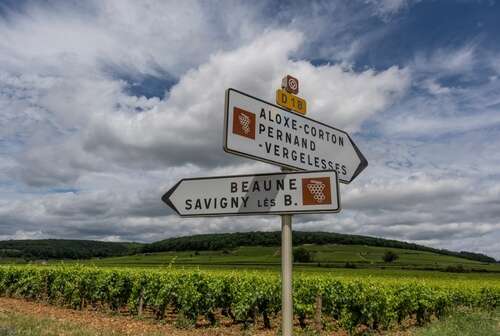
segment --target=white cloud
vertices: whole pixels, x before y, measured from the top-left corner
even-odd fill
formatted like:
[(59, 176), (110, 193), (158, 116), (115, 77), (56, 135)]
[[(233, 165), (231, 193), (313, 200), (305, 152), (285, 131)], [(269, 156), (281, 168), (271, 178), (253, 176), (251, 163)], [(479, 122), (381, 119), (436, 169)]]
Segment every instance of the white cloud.
[(447, 94), (451, 92), (452, 88), (447, 87), (443, 86), (434, 79), (432, 78), (427, 78), (429, 79), (425, 79), (422, 83), (422, 87), (429, 91), (430, 94), (436, 95)]
[[(39, 209), (36, 223), (24, 215), (23, 203), (17, 203), (16, 214), (11, 220), (25, 229), (26, 234), (40, 231), (58, 236), (116, 239), (151, 239), (138, 231), (157, 232), (163, 221), (154, 217), (167, 215), (169, 211), (160, 201), (161, 194), (181, 176), (212, 173), (199, 167), (212, 166), (214, 175), (275, 169), (263, 164), (248, 164), (247, 160), (233, 158), (222, 152), (221, 143), (224, 90), (228, 87), (235, 87), (270, 100), (284, 73), (290, 72), (302, 79), (303, 97), (309, 98), (311, 115), (315, 118), (355, 130), (363, 121), (392, 103), (406, 91), (410, 77), (407, 71), (394, 67), (382, 72), (367, 70), (361, 73), (339, 65), (312, 66), (308, 61), (291, 60), (289, 56), (303, 44), (303, 35), (297, 31), (272, 30), (266, 32), (250, 43), (229, 51), (220, 51), (208, 57), (208, 61), (185, 73), (173, 87), (166, 99), (130, 97), (124, 92), (122, 83), (94, 72), (80, 78), (52, 75), (46, 84), (33, 68), (35, 82), (28, 97), (30, 106), (37, 106), (30, 113), (31, 117), (54, 126), (35, 138), (26, 135), (29, 145), (17, 155), (20, 166), (10, 169), (18, 179), (34, 186), (73, 186), (83, 191), (78, 193), (62, 193), (31, 198)], [(233, 220), (221, 219), (209, 225), (216, 230), (242, 230), (248, 219)], [(4, 85), (24, 78), (13, 75), (5, 75)], [(53, 140), (44, 140), (43, 135), (54, 134), (54, 127), (62, 132)], [(11, 95), (3, 98), (10, 103), (26, 100), (26, 96), (16, 99)], [(198, 232), (199, 224), (187, 229), (187, 224), (180, 226), (187, 232)], [(268, 219), (260, 219), (257, 228), (267, 229)], [(19, 92), (28, 84), (25, 80), (12, 91)], [(204, 225), (200, 232), (205, 232), (207, 220), (200, 220)], [(50, 222), (61, 223), (51, 229)], [(183, 231), (177, 229), (170, 234), (179, 234)], [(164, 166), (166, 173), (158, 173)], [(110, 231), (122, 233), (109, 235)], [(13, 209), (5, 208), (7, 214)]]
[(480, 115), (472, 115), (455, 117), (451, 117), (413, 116), (404, 116), (391, 120), (388, 124), (384, 125), (388, 133), (394, 133), (406, 135), (431, 135), (435, 136), (449, 133), (471, 131), (485, 128), (500, 124), (500, 114), (493, 112), (489, 113), (483, 113)]
[[(488, 243), (499, 230), (498, 148), (497, 111), (500, 102), (496, 80), (470, 88), (446, 84), (443, 77), (456, 75), (474, 78), (481, 54), (475, 44), (418, 53), (406, 67), (395, 66), (376, 71), (372, 69), (356, 70), (345, 62), (317, 65), (309, 59), (321, 58), (351, 61), (371, 43), (385, 35), (386, 25), (368, 28), (362, 24), (374, 13), (386, 19), (404, 11), (413, 1), (382, 1), (354, 12), (349, 5), (315, 3), (305, 8), (287, 7), (277, 16), (265, 17), (266, 5), (250, 6), (235, 3), (171, 2), (94, 1), (80, 5), (59, 3), (55, 5), (29, 3), (0, 22), (0, 238), (46, 237), (152, 241), (168, 236), (196, 233), (280, 229), (277, 217), (178, 219), (159, 199), (181, 177), (203, 176), (276, 171), (276, 167), (232, 156), (221, 151), (224, 90), (231, 86), (271, 101), (283, 75), (289, 73), (301, 79), (300, 95), (308, 101), (310, 117), (350, 131), (371, 164), (353, 184), (341, 186), (344, 211), (340, 215), (296, 216), (294, 228), (374, 235), (428, 243), (440, 247), (486, 251), (474, 239)], [(127, 88), (145, 75), (173, 79), (168, 93), (151, 98), (132, 96)], [(492, 254), (500, 256), (500, 249), (489, 248)]]
[[(408, 81), (408, 73), (395, 67), (379, 73), (370, 70), (360, 73), (344, 69), (337, 65), (316, 67), (307, 62), (288, 60), (288, 55), (298, 47), (301, 41), (301, 35), (294, 32), (274, 31), (264, 35), (249, 45), (233, 51), (214, 55), (209, 62), (188, 73), (172, 88), (168, 100), (147, 112), (134, 116), (125, 114), (107, 115), (99, 115), (94, 132), (90, 131), (87, 146), (109, 146), (122, 147), (126, 155), (135, 150), (146, 156), (149, 151), (156, 155), (160, 153), (168, 158), (170, 164), (180, 163), (188, 161), (199, 164), (218, 162), (222, 153), (216, 153), (222, 132), (223, 91), (228, 87), (234, 87), (272, 101), (273, 88), (277, 87), (283, 73), (290, 72), (302, 79), (303, 96), (309, 98), (310, 116), (327, 122), (334, 121), (337, 126), (355, 130), (368, 117), (388, 106), (406, 90)], [(168, 147), (173, 143), (181, 147), (182, 153), (177, 153), (177, 148)], [(104, 133), (109, 140), (102, 139)], [(277, 39), (281, 40), (279, 44), (274, 43)], [(195, 152), (200, 154), (191, 156)]]
[(411, 6), (412, 4), (420, 2), (420, 0), (365, 0), (366, 4), (370, 4), (374, 7), (374, 11), (376, 15), (387, 21), (393, 16), (397, 14)]
[(26, 72), (26, 63), (30, 63), (29, 69), (36, 69), (40, 73), (46, 72), (63, 76), (70, 74), (75, 75), (86, 75), (90, 72), (96, 72), (100, 66), (115, 65), (129, 72), (155, 74), (161, 69), (180, 75), (192, 66), (206, 61), (212, 52), (235, 45), (253, 38), (260, 30), (256, 17), (259, 7), (225, 3), (209, 5), (201, 1), (180, 2), (160, 1), (150, 1), (146, 3), (113, 0), (111, 1), (93, 1), (79, 6), (63, 2), (48, 6), (44, 3), (29, 3), (19, 12), (12, 12), (8, 20), (0, 21), (2, 36), (0, 59), (4, 67), (13, 71)]
[(303, 95), (309, 102), (310, 115), (315, 118), (352, 131), (358, 130), (362, 122), (379, 111), (387, 107), (404, 94), (408, 86), (409, 76), (407, 71), (394, 67), (378, 73), (372, 70), (359, 73), (339, 65), (327, 65), (315, 67), (308, 62), (290, 60), (289, 55), (301, 45), (302, 37), (301, 33), (285, 31), (269, 31), (251, 43), (235, 50), (213, 54), (207, 63), (187, 72), (172, 89), (165, 100), (130, 97), (123, 92), (120, 82), (100, 78), (75, 81), (58, 80), (47, 89), (33, 97), (33, 103), (39, 107), (39, 118), (49, 117), (55, 119), (49, 123), (63, 130), (69, 128), (75, 130), (74, 134), (63, 136), (60, 143), (40, 143), (38, 139), (19, 159), (23, 166), (19, 172), (24, 180), (34, 185), (53, 184), (59, 180), (62, 184), (72, 183), (87, 171), (100, 171), (117, 165), (126, 168), (157, 169), (159, 165), (180, 166), (188, 163), (203, 166), (228, 165), (230, 158), (220, 148), (222, 129), (224, 92), (227, 87), (234, 87), (272, 101), (274, 88), (278, 86), (282, 75), (288, 71), (302, 79)]
[(465, 181), (454, 179), (436, 179), (435, 177), (419, 174), (415, 174), (402, 179), (374, 181), (367, 185), (347, 189), (344, 194), (343, 200), (345, 204), (349, 204), (349, 208), (359, 209), (364, 208), (381, 209), (379, 210), (397, 208), (401, 209), (416, 210), (423, 204), (427, 206), (434, 201), (441, 200), (453, 201), (467, 185)]
[(500, 105), (500, 84), (496, 81), (486, 81), (471, 87), (466, 86), (449, 88), (440, 86), (433, 77), (419, 81), (417, 87), (422, 87), (430, 92), (432, 96), (426, 94), (412, 95), (383, 114), (377, 116), (382, 131), (386, 134), (394, 136), (409, 137), (428, 136), (432, 137), (476, 131), (496, 127), (500, 122), (500, 117), (497, 110)]
[(473, 41), (458, 47), (445, 47), (433, 49), (429, 52), (418, 52), (415, 56), (411, 66), (415, 71), (423, 73), (439, 75), (467, 74), (472, 71), (477, 64), (478, 57), (476, 47), (476, 45)]

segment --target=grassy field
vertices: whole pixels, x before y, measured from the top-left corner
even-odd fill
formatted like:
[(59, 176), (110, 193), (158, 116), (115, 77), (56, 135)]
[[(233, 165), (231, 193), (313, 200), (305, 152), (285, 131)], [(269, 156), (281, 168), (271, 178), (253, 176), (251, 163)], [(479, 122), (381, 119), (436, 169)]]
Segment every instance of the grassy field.
[(436, 321), (425, 327), (414, 329), (411, 334), (415, 336), (483, 336), (489, 336), (500, 335), (500, 310), (492, 311), (482, 311), (466, 309), (460, 309), (442, 320)]
[[(0, 313), (0, 336), (13, 336), (24, 335), (28, 336), (55, 335), (82, 336), (92, 336), (103, 335), (102, 331), (68, 322), (60, 321), (49, 318), (33, 318), (33, 316), (22, 315), (21, 313)], [(108, 335), (120, 335), (117, 332), (109, 331)]]
[[(500, 272), (500, 264), (490, 264), (428, 252), (401, 249), (354, 245), (303, 245), (313, 254), (313, 262), (305, 264), (297, 264), (297, 268), (302, 270), (313, 269), (317, 271), (327, 270), (336, 267), (344, 267), (347, 263), (354, 264), (356, 268), (415, 269), (444, 269), (450, 266), (454, 267), (461, 266), (466, 269), (496, 271)], [(234, 267), (253, 268), (279, 268), (280, 262), (280, 247), (243, 246), (233, 250), (213, 251), (200, 251), (168, 252), (141, 254), (130, 256), (116, 257), (78, 261), (80, 263), (93, 264), (97, 266), (158, 267), (163, 267), (171, 265), (183, 267), (218, 268)], [(381, 259), (385, 252), (389, 250), (395, 252), (399, 257), (395, 262), (386, 263)]]

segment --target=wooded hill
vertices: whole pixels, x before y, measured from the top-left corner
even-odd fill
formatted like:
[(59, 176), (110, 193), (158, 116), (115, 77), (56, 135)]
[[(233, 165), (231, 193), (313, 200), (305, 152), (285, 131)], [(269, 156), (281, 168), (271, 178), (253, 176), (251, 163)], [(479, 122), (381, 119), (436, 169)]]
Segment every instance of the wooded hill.
[[(281, 242), (281, 231), (273, 232), (258, 232), (236, 233), (208, 234), (171, 238), (149, 244), (143, 245), (143, 252), (186, 251), (216, 250), (231, 249), (241, 246), (280, 246)], [(322, 245), (327, 244), (362, 245), (382, 247), (388, 247), (412, 250), (433, 252), (439, 254), (458, 257), (483, 262), (496, 263), (495, 259), (483, 254), (463, 251), (459, 252), (433, 248), (411, 243), (372, 237), (356, 235), (352, 235), (324, 232), (311, 232), (293, 231), (293, 245), (314, 244)]]
[[(210, 234), (187, 236), (167, 239), (148, 244), (107, 242), (83, 240), (61, 240), (57, 239), (39, 240), (16, 240), (0, 241), (0, 258), (4, 257), (30, 259), (86, 259), (96, 257), (105, 257), (129, 255), (140, 253), (175, 251), (199, 251), (230, 250), (242, 246), (281, 246), (281, 231), (274, 232), (257, 232)], [(307, 244), (315, 244), (320, 245), (329, 244), (362, 245), (432, 252), (444, 255), (453, 256), (482, 262), (495, 263), (495, 259), (483, 254), (462, 251), (458, 252), (432, 248), (420, 245), (393, 240), (364, 236), (322, 232), (309, 232), (293, 231), (293, 242), (295, 246)]]

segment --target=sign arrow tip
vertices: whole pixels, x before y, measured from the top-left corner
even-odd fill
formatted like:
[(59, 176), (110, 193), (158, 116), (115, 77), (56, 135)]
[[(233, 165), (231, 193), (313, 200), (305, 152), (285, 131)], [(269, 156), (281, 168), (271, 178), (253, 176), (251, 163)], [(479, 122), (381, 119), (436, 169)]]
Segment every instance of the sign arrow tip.
[(161, 199), (164, 202), (177, 213), (179, 214), (179, 212), (170, 199), (170, 197), (175, 191), (182, 182), (183, 180), (178, 181), (173, 187), (164, 194)]
[(364, 155), (363, 155), (350, 136), (348, 134), (348, 137), (354, 149), (360, 160), (360, 163), (351, 178), (351, 181), (356, 177), (368, 166), (368, 162)]

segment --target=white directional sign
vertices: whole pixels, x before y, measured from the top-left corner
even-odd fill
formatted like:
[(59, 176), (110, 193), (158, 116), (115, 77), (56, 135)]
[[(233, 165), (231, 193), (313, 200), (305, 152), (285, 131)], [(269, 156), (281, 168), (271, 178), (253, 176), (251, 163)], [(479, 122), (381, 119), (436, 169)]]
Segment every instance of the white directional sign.
[(290, 112), (275, 105), (233, 89), (227, 89), (226, 94), (224, 137), (224, 151), (231, 153), (248, 157), (295, 170), (336, 170), (340, 181), (344, 183), (350, 183), (367, 165), (367, 161), (347, 133), (304, 116)]
[(180, 215), (185, 217), (204, 216), (248, 215), (335, 212), (340, 211), (340, 204), (337, 174), (335, 171), (312, 171), (310, 172), (300, 172), (265, 174), (230, 176), (195, 178), (182, 179), (163, 196), (162, 200)]

